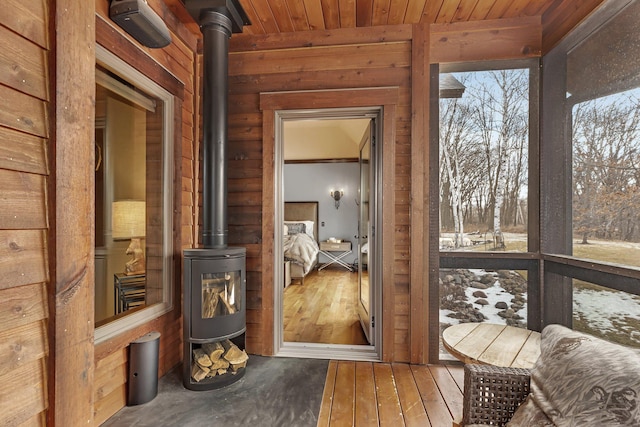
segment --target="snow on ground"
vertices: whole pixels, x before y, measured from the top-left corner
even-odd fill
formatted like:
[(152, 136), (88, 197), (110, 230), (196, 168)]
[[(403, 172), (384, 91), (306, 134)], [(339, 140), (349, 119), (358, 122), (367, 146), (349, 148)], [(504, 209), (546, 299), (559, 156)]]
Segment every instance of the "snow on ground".
[(627, 319), (634, 319), (640, 321), (640, 298), (623, 292), (610, 291), (606, 290), (578, 289), (574, 289), (574, 301), (573, 306), (574, 312), (574, 316), (580, 316), (594, 329), (605, 331), (614, 331), (622, 329), (629, 334), (631, 338), (640, 343), (640, 332), (636, 330), (633, 326), (623, 326), (629, 323)]
[[(467, 297), (467, 303), (472, 303), (474, 308), (478, 309), (488, 318), (484, 322), (491, 323), (505, 324), (505, 319), (499, 316), (498, 312), (504, 310), (495, 308), (496, 303), (502, 301), (506, 303), (510, 308), (511, 302), (514, 295), (508, 292), (501, 287), (498, 280), (490, 288), (480, 290), (487, 295), (488, 305), (475, 304), (475, 301), (479, 299), (471, 294), (480, 289), (468, 287), (464, 290)], [(440, 323), (445, 323), (453, 325), (460, 323), (459, 319), (446, 316), (453, 312), (450, 310), (440, 310)], [(523, 308), (516, 313), (524, 319), (520, 320), (526, 324), (527, 312), (527, 304), (525, 303)], [(468, 269), (479, 277), (488, 273), (483, 270), (475, 269)]]
[[(640, 322), (640, 297), (622, 292), (604, 290), (582, 289), (574, 289), (574, 300), (573, 305), (575, 317), (581, 317), (591, 328), (605, 332), (625, 331), (634, 340), (640, 343), (640, 332), (633, 325), (629, 325), (629, 318)], [(482, 291), (487, 295), (488, 305), (475, 304), (477, 298), (472, 295), (477, 289), (469, 287), (464, 290), (469, 302), (473, 304), (474, 308), (478, 308), (488, 319), (484, 322), (504, 324), (505, 320), (497, 314), (500, 310), (494, 307), (497, 302), (504, 301), (510, 307), (513, 295), (501, 288), (497, 280), (494, 285)], [(459, 324), (460, 320), (446, 316), (453, 312), (449, 310), (440, 310), (440, 323), (451, 324)], [(526, 322), (527, 304), (518, 313)], [(486, 273), (482, 270), (471, 270), (479, 277)]]

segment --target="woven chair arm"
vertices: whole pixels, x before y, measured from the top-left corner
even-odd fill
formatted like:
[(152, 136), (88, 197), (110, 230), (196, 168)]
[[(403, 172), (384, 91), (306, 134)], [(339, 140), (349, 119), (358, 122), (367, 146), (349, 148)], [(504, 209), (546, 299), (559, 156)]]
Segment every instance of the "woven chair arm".
[(480, 424), (503, 426), (511, 419), (515, 411), (528, 395), (530, 388), (530, 370), (519, 368), (508, 368), (477, 364), (466, 364), (464, 370), (463, 425)]

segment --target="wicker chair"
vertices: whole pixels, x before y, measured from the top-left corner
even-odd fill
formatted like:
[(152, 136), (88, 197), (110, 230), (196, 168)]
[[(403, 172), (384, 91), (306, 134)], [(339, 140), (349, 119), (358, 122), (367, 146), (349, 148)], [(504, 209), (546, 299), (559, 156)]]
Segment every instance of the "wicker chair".
[(512, 417), (517, 408), (529, 394), (530, 386), (530, 373), (528, 369), (498, 367), (489, 365), (473, 364), (466, 364), (464, 368), (464, 392), (462, 425), (481, 424), (495, 426), (504, 426)]

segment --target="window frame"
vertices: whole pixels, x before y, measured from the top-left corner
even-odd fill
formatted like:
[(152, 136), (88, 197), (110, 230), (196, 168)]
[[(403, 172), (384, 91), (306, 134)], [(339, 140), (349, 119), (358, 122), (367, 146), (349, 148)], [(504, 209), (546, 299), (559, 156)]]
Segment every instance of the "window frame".
[(163, 196), (163, 280), (162, 301), (151, 305), (116, 319), (94, 329), (94, 342), (98, 344), (122, 333), (128, 331), (170, 312), (174, 307), (173, 299), (175, 280), (173, 255), (174, 191), (173, 185), (174, 167), (174, 158), (175, 110), (177, 103), (173, 94), (99, 44), (96, 44), (96, 63), (133, 83), (140, 89), (152, 95), (164, 103), (163, 114), (163, 175), (162, 179)]
[(545, 227), (541, 232), (541, 268), (543, 276), (543, 325), (558, 323), (572, 328), (573, 318), (573, 279), (581, 279), (611, 289), (640, 296), (640, 268), (591, 259), (584, 259), (573, 256), (573, 242), (572, 205), (573, 201), (572, 174), (572, 128), (571, 111), (574, 104), (566, 101), (567, 55), (587, 38), (596, 36), (599, 29), (606, 26), (632, 2), (607, 2), (588, 18), (543, 58), (542, 96), (546, 103), (541, 112), (541, 176), (546, 177), (541, 183), (541, 220)]
[[(540, 331), (541, 327), (542, 296), (540, 282), (540, 170), (539, 165), (540, 143), (539, 121), (540, 103), (539, 89), (540, 85), (540, 58), (531, 58), (527, 59), (486, 61), (449, 64), (432, 64), (431, 72), (433, 76), (438, 76), (442, 73), (480, 71), (503, 69), (529, 69), (529, 98), (528, 197), (527, 252), (480, 251), (476, 252), (445, 251), (435, 250), (430, 252), (429, 265), (438, 268), (430, 268), (429, 283), (430, 288), (429, 309), (431, 313), (429, 325), (429, 361), (440, 361), (439, 346), (440, 336), (438, 314), (440, 309), (439, 296), (439, 271), (443, 268), (477, 268), (523, 270), (527, 270), (527, 328)], [(431, 154), (429, 167), (432, 171), (429, 182), (429, 194), (435, 195), (439, 194), (439, 172), (432, 173), (440, 170), (439, 141), (440, 110), (439, 105), (439, 78), (432, 78), (430, 89), (430, 150)], [(429, 233), (432, 248), (438, 248), (439, 222), (436, 215), (436, 220), (430, 222)], [(431, 212), (438, 212), (440, 208), (439, 197), (431, 197), (429, 201)]]

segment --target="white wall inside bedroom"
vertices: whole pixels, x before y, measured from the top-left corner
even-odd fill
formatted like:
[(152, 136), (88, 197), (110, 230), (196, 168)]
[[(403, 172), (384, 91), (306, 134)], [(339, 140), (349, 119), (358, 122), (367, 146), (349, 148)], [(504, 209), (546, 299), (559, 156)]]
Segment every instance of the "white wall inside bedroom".
[[(356, 202), (359, 179), (359, 166), (357, 162), (346, 162), (344, 163), (305, 163), (285, 164), (283, 169), (284, 187), (284, 198), (285, 202), (296, 201), (317, 201), (319, 210), (319, 241), (327, 240), (329, 237), (333, 237), (351, 241), (353, 253), (344, 258), (347, 263), (355, 262), (357, 250), (357, 230), (358, 208)], [(339, 209), (335, 209), (334, 200), (329, 196), (332, 189), (337, 190), (344, 189), (344, 195), (340, 203)], [(321, 264), (329, 260), (321, 254), (320, 259)]]

